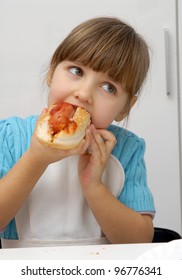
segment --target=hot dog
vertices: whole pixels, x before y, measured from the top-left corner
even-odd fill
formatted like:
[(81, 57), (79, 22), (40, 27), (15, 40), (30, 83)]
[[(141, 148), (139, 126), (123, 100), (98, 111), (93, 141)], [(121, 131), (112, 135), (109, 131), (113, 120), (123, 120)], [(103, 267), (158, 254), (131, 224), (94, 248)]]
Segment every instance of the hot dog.
[(76, 148), (83, 138), (84, 138), (86, 129), (90, 123), (90, 115), (84, 108), (61, 101), (50, 106), (39, 118), (37, 122), (36, 130), (36, 134), (39, 141), (43, 144), (50, 146), (54, 148), (63, 149), (71, 149)]

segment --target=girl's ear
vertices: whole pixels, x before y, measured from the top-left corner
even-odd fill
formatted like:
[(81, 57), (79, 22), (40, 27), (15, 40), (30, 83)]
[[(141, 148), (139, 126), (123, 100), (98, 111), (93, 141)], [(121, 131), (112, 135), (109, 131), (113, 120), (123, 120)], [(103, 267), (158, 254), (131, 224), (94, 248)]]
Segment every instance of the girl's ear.
[(115, 119), (115, 121), (120, 122), (118, 121), (122, 121), (126, 116), (127, 118), (127, 116), (134, 105), (138, 98), (138, 96), (133, 96), (130, 101), (129, 106), (125, 107), (127, 108), (123, 110)]

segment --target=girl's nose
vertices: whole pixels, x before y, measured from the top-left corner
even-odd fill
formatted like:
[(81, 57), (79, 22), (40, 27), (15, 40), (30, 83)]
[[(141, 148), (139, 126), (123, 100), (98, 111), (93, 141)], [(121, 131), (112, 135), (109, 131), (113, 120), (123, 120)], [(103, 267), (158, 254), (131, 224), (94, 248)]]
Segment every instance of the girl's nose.
[(80, 102), (85, 103), (85, 102), (89, 104), (92, 104), (93, 96), (93, 89), (92, 91), (91, 87), (86, 86), (82, 87), (82, 86), (78, 88), (75, 92), (74, 97), (78, 99), (79, 99)]

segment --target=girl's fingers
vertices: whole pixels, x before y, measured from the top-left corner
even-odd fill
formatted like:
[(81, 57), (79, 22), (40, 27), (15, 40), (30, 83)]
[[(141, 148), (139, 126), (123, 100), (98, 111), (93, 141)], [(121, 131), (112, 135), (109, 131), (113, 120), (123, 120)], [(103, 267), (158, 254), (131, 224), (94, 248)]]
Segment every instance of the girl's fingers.
[(103, 157), (106, 153), (109, 154), (111, 153), (116, 143), (116, 139), (114, 135), (110, 132), (106, 130), (102, 129), (98, 129), (98, 130), (92, 125), (91, 129), (93, 137), (95, 141), (96, 142), (102, 156), (103, 154)]
[(89, 130), (87, 129), (85, 136), (86, 137), (82, 140), (81, 144), (82, 144), (81, 150), (81, 154), (83, 154), (87, 152), (89, 148), (91, 141), (91, 134)]
[(111, 153), (113, 149), (117, 142), (115, 136), (110, 132), (106, 130), (99, 130), (99, 132), (101, 136), (105, 141), (105, 144), (109, 153)]
[(93, 139), (93, 146), (96, 153), (100, 154), (103, 159), (104, 160), (105, 160), (107, 153), (106, 147), (104, 141), (104, 140), (99, 133), (95, 128), (93, 125), (91, 128)]
[(73, 154), (82, 154), (86, 153), (90, 145), (91, 141), (91, 134), (89, 129), (87, 129), (85, 134), (85, 138), (83, 139), (82, 140), (76, 149), (72, 150)]

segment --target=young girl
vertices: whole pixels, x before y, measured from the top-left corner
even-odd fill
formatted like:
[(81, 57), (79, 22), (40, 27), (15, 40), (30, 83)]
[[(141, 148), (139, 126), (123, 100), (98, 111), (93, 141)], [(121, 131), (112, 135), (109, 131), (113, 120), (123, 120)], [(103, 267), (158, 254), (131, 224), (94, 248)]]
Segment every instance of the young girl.
[(152, 195), (147, 185), (144, 159), (145, 145), (144, 141), (132, 133), (118, 126), (111, 125), (113, 120), (120, 121), (127, 117), (136, 100), (147, 73), (149, 65), (149, 58), (147, 46), (143, 39), (136, 33), (134, 29), (118, 19), (103, 17), (89, 20), (81, 24), (72, 31), (58, 47), (52, 58), (46, 79), (49, 88), (48, 105), (61, 101), (84, 107), (91, 115), (91, 124), (87, 130), (85, 137), (76, 149), (68, 150), (60, 150), (44, 146), (38, 142), (35, 132), (37, 116), (31, 116), (25, 119), (14, 117), (0, 121), (0, 226), (3, 247), (53, 246), (64, 244), (83, 244), (151, 242), (153, 237), (153, 225), (152, 221), (155, 211)]

